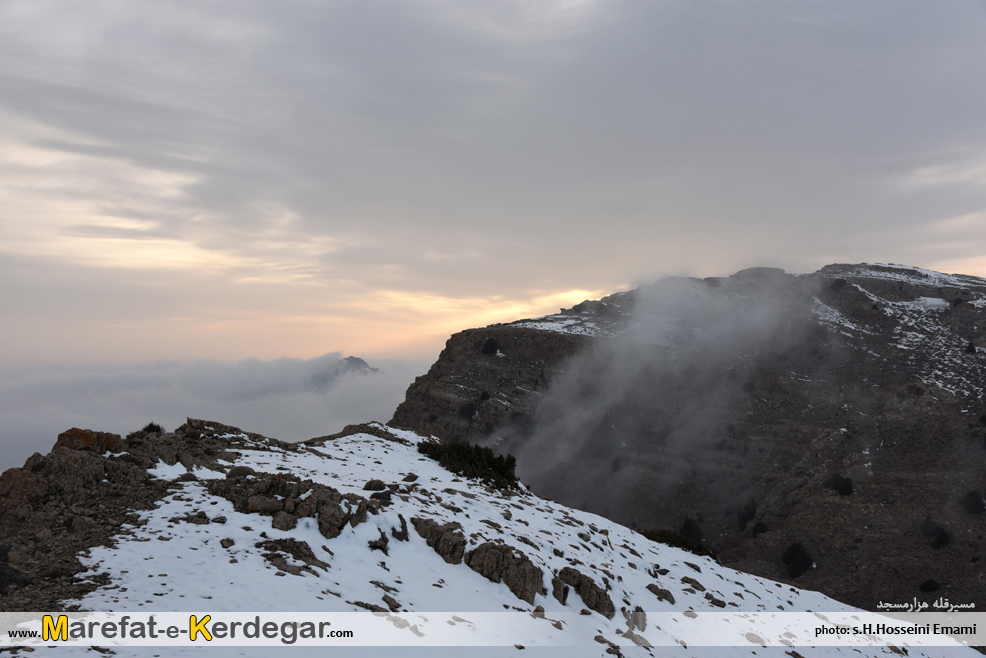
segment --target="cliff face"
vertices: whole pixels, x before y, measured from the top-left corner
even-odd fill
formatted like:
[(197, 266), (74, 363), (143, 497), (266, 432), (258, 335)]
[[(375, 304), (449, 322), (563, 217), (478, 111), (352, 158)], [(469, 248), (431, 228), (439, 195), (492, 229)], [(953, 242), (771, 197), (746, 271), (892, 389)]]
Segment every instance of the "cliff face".
[[(945, 595), (954, 600), (975, 601), (984, 586), (986, 472), (980, 467), (986, 454), (986, 281), (897, 266), (833, 265), (805, 277), (762, 268), (714, 280), (671, 280), (622, 295), (618, 313), (597, 302), (553, 316), (456, 334), (431, 371), (415, 383), (391, 423), (455, 439), (491, 443), (518, 456), (518, 473), (540, 494), (636, 528), (657, 527), (679, 530), (712, 544), (725, 564), (754, 574), (793, 581), (858, 606), (874, 608), (878, 602)], [(502, 357), (481, 354), (487, 336), (504, 345), (539, 344), (536, 360), (504, 348)]]
[(566, 360), (588, 346), (592, 340), (589, 336), (557, 333), (507, 325), (467, 330), (451, 336), (437, 361), (426, 375), (417, 379), (407, 392), (406, 399), (397, 409), (389, 425), (414, 429), (446, 440), (472, 441), (488, 436), (498, 425), (508, 422), (522, 424), (531, 422), (540, 397), (547, 389), (550, 381), (560, 373)]
[(463, 331), (453, 335), (427, 374), (417, 378), (407, 392), (405, 401), (397, 408), (389, 426), (415, 429), (448, 441), (476, 441), (490, 436), (494, 429), (507, 424), (529, 428), (540, 398), (548, 388), (551, 381), (561, 374), (568, 359), (589, 347), (596, 339), (617, 334), (627, 325), (634, 305), (634, 294), (621, 292), (598, 301), (586, 301), (551, 318), (545, 323), (529, 320)]

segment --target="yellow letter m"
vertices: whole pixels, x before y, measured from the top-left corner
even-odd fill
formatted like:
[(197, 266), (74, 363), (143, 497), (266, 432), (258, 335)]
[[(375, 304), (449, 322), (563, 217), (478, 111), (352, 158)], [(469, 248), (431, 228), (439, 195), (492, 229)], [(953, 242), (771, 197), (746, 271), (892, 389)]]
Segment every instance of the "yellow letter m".
[(50, 614), (43, 617), (42, 639), (46, 641), (53, 639), (59, 639), (64, 641), (68, 639), (68, 619), (67, 615), (60, 615), (56, 623)]

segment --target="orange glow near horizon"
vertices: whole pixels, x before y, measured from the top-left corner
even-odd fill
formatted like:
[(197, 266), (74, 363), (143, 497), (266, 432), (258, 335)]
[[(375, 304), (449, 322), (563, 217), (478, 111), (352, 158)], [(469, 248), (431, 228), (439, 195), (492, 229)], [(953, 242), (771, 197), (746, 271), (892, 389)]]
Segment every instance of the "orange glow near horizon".
[[(559, 291), (531, 291), (525, 297), (511, 298), (505, 296), (460, 298), (389, 290), (368, 292), (359, 302), (342, 303), (327, 313), (310, 310), (295, 312), (269, 304), (278, 291), (256, 298), (256, 306), (248, 310), (231, 305), (188, 310), (180, 315), (162, 317), (92, 318), (73, 324), (48, 327), (51, 339), (34, 351), (19, 352), (16, 362), (52, 365), (122, 365), (161, 360), (190, 361), (200, 359), (233, 362), (249, 358), (265, 360), (285, 357), (307, 359), (334, 352), (371, 359), (400, 359), (424, 365), (432, 363), (450, 335), (466, 329), (550, 314), (587, 299), (597, 299), (613, 291), (576, 289)], [(8, 344), (32, 345), (30, 328), (7, 327), (4, 331)], [(11, 355), (4, 355), (4, 360), (11, 361)]]

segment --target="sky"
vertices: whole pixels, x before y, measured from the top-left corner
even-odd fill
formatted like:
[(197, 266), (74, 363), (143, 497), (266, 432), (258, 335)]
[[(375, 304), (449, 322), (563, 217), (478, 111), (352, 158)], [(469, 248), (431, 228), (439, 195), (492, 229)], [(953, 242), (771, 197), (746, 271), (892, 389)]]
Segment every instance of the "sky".
[(153, 364), (208, 362), (218, 369), (250, 359), (311, 361), (332, 354), (384, 361), (423, 372), (455, 330), (538, 315), (669, 275), (722, 276), (753, 265), (806, 273), (832, 262), (894, 262), (986, 277), (986, 2), (691, 0), (280, 0), (122, 1), (0, 0), (0, 367), (65, 373)]

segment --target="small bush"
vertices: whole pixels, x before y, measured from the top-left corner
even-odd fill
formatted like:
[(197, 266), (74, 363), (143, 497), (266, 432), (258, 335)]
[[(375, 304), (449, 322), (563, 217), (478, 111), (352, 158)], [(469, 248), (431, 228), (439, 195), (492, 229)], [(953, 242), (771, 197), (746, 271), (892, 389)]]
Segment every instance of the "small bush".
[(949, 545), (951, 539), (949, 534), (944, 529), (936, 535), (930, 542), (930, 546), (935, 549), (939, 549)]
[(854, 491), (852, 480), (835, 473), (822, 485), (828, 488), (835, 490), (841, 495), (846, 496), (851, 495)]
[(743, 508), (740, 509), (738, 513), (738, 518), (739, 530), (744, 531), (748, 523), (754, 519), (758, 506), (757, 501), (753, 498), (748, 499)]
[(979, 490), (969, 491), (962, 499), (961, 502), (966, 511), (972, 514), (982, 514), (986, 509), (986, 502)]
[(702, 529), (699, 523), (691, 517), (687, 517), (684, 521), (679, 531), (684, 536), (695, 540), (701, 542), (703, 535)]
[(675, 531), (660, 529), (648, 529), (640, 531), (643, 536), (652, 541), (670, 546), (679, 548), (700, 556), (706, 556), (715, 558), (715, 551), (708, 545)]
[(814, 566), (814, 561), (808, 552), (800, 542), (796, 542), (788, 547), (780, 557), (785, 566), (789, 577), (793, 580), (809, 570)]
[(141, 431), (147, 433), (154, 433), (163, 434), (164, 432), (163, 427), (156, 423), (152, 422), (146, 425)]
[(418, 444), (418, 452), (437, 460), (441, 466), (458, 475), (468, 478), (478, 479), (491, 486), (498, 488), (517, 488), (518, 479), (515, 474), (516, 459), (513, 455), (498, 456), (489, 448), (461, 442), (443, 443), (429, 441)]

